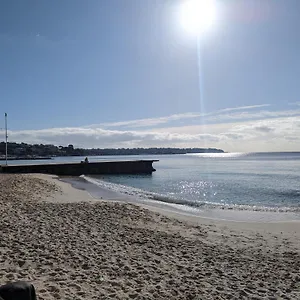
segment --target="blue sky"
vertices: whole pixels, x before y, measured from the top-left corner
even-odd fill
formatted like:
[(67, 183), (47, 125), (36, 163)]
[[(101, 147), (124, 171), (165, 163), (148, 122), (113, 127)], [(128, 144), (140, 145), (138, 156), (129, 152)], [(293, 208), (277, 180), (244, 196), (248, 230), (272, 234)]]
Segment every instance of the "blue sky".
[[(179, 26), (178, 8), (183, 0), (66, 0), (40, 1), (3, 0), (0, 5), (0, 96), (2, 113), (7, 112), (9, 117), (9, 135), (11, 140), (38, 143), (71, 144), (87, 147), (186, 146), (197, 147), (207, 146), (223, 148), (228, 151), (261, 151), (300, 150), (300, 103), (298, 82), (300, 77), (300, 14), (300, 2), (296, 0), (279, 1), (273, 0), (216, 1), (217, 21), (200, 39), (200, 48), (197, 47), (197, 38), (188, 34)], [(198, 57), (199, 52), (201, 63), (199, 67)]]

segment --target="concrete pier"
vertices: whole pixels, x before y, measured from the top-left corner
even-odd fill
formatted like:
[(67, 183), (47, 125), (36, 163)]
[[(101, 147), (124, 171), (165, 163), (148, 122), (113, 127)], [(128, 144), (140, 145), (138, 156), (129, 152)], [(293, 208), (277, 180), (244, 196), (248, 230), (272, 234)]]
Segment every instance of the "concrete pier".
[(89, 175), (94, 174), (94, 175), (99, 174), (150, 174), (156, 170), (152, 167), (153, 162), (157, 162), (159, 160), (136, 160), (134, 161), (110, 161), (100, 162), (78, 163), (64, 163), (56, 164), (58, 163), (48, 164), (12, 165), (2, 165), (0, 168), (0, 172), (5, 173), (39, 173), (59, 175), (74, 176), (79, 176), (83, 174)]

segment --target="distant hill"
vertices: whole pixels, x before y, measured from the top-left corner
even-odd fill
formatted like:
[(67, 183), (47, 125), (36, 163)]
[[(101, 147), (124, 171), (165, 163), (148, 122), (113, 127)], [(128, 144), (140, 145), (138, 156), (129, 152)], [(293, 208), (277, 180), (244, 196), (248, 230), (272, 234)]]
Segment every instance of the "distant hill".
[[(83, 156), (116, 155), (139, 155), (172, 154), (201, 153), (224, 153), (224, 151), (220, 149), (210, 148), (120, 148), (116, 149), (112, 148), (102, 149), (90, 149), (76, 148), (72, 145), (64, 146), (57, 146), (49, 144), (37, 144), (15, 143), (10, 142), (8, 145), (8, 155), (10, 156), (19, 157), (52, 156)], [(0, 146), (0, 157), (5, 155), (5, 143), (1, 141)]]

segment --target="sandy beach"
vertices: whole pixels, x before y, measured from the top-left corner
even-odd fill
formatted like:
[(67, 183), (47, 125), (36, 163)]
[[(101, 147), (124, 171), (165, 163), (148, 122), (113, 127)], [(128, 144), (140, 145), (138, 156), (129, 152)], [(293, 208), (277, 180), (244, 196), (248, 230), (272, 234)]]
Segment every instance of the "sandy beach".
[(300, 299), (300, 222), (261, 223), (228, 222), (198, 218), (191, 218), (150, 207), (142, 207), (131, 204), (95, 200), (85, 191), (78, 190), (52, 176), (42, 175), (8, 175), (0, 174), (0, 284), (17, 280), (30, 281), (36, 287), (38, 299), (204, 299)]

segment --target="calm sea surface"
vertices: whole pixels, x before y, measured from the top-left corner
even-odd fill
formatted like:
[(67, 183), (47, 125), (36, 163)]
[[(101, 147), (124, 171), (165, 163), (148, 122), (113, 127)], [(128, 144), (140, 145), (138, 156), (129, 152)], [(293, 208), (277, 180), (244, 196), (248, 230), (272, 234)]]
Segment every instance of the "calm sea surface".
[[(245, 211), (254, 211), (280, 214), (288, 217), (282, 218), (300, 219), (300, 153), (228, 153), (224, 154), (205, 154), (171, 155), (91, 157), (89, 161), (112, 160), (159, 159), (159, 162), (153, 163), (156, 170), (152, 175), (137, 175), (89, 176), (85, 175), (80, 177), (81, 185), (88, 182), (86, 186), (96, 197), (102, 195), (105, 190), (111, 198), (129, 197), (141, 201), (153, 201), (195, 213), (202, 210)], [(76, 157), (65, 158), (56, 158), (50, 162), (79, 161), (83, 158)], [(40, 163), (47, 163), (51, 161), (40, 161)], [(12, 161), (10, 164), (16, 163)]]

